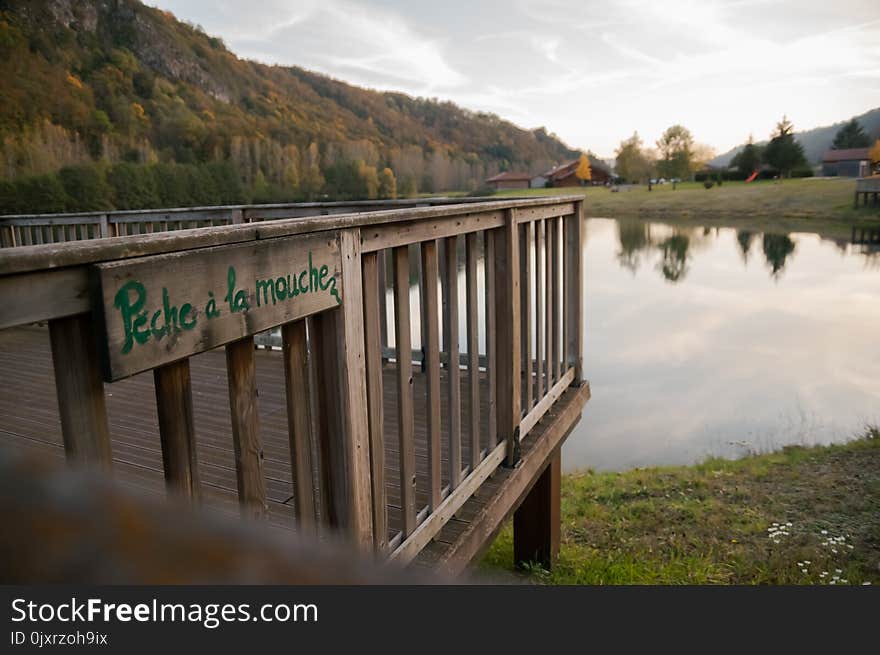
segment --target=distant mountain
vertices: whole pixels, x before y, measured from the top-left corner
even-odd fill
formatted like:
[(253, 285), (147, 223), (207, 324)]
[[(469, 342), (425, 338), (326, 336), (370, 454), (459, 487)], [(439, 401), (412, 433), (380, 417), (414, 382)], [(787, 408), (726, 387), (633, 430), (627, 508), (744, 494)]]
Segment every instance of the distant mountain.
[[(812, 165), (821, 163), (822, 154), (830, 148), (836, 134), (841, 127), (851, 119), (847, 119), (829, 126), (820, 127), (796, 133), (794, 138), (803, 146), (807, 160)], [(880, 138), (880, 108), (876, 108), (865, 113), (854, 117), (873, 140)], [(742, 149), (745, 143), (733, 149), (718, 156), (709, 162), (710, 165), (719, 167), (728, 166), (735, 155)], [(756, 143), (763, 145), (767, 143), (767, 139)]]
[(390, 167), (397, 181), (398, 192), (433, 191), (474, 188), (500, 170), (526, 170), (535, 174), (579, 154), (543, 128), (525, 130), (493, 114), (466, 110), (453, 103), (361, 88), (294, 66), (272, 66), (237, 58), (220, 39), (167, 13), (132, 0), (0, 0), (0, 181), (50, 174), (65, 166), (113, 166), (119, 163), (234, 167), (244, 189), (278, 188), (295, 195), (328, 193), (323, 181), (341, 193), (341, 178), (356, 170), (372, 189), (376, 173)]

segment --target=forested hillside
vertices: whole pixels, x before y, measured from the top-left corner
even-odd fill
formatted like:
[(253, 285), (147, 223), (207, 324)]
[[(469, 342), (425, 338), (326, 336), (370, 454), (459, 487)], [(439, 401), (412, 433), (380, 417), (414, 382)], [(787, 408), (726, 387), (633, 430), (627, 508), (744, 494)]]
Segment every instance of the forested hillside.
[(491, 114), (471, 112), (446, 102), (362, 89), (295, 67), (269, 66), (237, 58), (216, 38), (159, 10), (128, 0), (0, 0), (0, 211), (5, 213), (273, 201), (325, 198), (338, 199), (382, 197), (478, 187), (485, 178), (507, 168), (537, 172), (577, 154), (544, 129), (524, 130)]

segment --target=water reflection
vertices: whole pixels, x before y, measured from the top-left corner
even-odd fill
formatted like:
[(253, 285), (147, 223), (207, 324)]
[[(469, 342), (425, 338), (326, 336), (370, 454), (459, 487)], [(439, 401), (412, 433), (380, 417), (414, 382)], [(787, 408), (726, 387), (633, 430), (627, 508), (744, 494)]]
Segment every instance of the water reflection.
[(737, 241), (741, 251), (743, 263), (747, 265), (748, 263), (750, 253), (753, 240), (756, 235), (752, 232), (744, 230), (739, 230), (737, 233)]
[(786, 260), (795, 250), (795, 244), (788, 235), (770, 234), (763, 234), (762, 247), (767, 264), (771, 271), (771, 276), (776, 279), (780, 277), (785, 265)]
[[(638, 220), (615, 220), (619, 245), (616, 258), (620, 266), (635, 275), (642, 265), (657, 257), (656, 270), (669, 282), (678, 283), (684, 280), (689, 270), (689, 264), (694, 250), (709, 248), (721, 232), (721, 228), (685, 227), (672, 227), (660, 224), (653, 224)], [(757, 237), (761, 237), (761, 249), (772, 279), (780, 279), (787, 263), (796, 252), (796, 243), (789, 234), (762, 234), (740, 229), (736, 234), (736, 241), (743, 263), (748, 266), (753, 244)], [(846, 253), (850, 247), (847, 241), (836, 243)]]
[(684, 278), (687, 271), (688, 249), (690, 244), (689, 238), (683, 234), (675, 234), (662, 241), (659, 245), (663, 255), (659, 268), (665, 279), (673, 283), (681, 281)]
[(827, 239), (814, 234), (764, 234), (755, 231), (680, 226), (629, 220), (589, 219), (585, 257), (585, 368), (594, 392), (583, 419), (565, 444), (565, 468), (625, 469), (630, 467), (694, 462), (710, 454), (733, 456), (792, 443), (825, 443), (850, 438), (867, 422), (880, 422), (880, 351), (876, 347), (877, 327), (880, 323), (880, 245)]

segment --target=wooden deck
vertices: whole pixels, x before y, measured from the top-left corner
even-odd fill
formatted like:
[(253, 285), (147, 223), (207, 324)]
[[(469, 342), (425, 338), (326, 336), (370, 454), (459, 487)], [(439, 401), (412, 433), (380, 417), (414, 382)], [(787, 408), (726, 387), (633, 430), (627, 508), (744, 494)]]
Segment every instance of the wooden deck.
[[(514, 558), (549, 565), (558, 549), (560, 445), (579, 418), (590, 391), (583, 377), (583, 203), (580, 197), (561, 196), (414, 207), (276, 207), (226, 207), (119, 215), (28, 217), (8, 223), (10, 240), (0, 253), (0, 360), (5, 374), (0, 385), (0, 447), (109, 471), (119, 483), (159, 500), (170, 493), (222, 515), (263, 519), (276, 533), (333, 536), (357, 552), (402, 564), (415, 563), (456, 573), (481, 553), (507, 516), (514, 514)], [(254, 350), (254, 336), (276, 326), (281, 330), (282, 351)], [(409, 335), (420, 328), (425, 351), (413, 354)], [(487, 334), (486, 353), (470, 347)], [(418, 304), (412, 304), (413, 282), (418, 279)], [(398, 343), (387, 341), (392, 323)]]
[[(0, 367), (9, 374), (0, 377), (0, 444), (61, 460), (65, 457), (56, 397), (39, 392), (55, 385), (48, 329), (38, 326), (26, 326), (0, 331)], [(237, 518), (239, 511), (224, 350), (218, 349), (192, 357), (191, 366), (199, 473), (203, 508)], [(160, 498), (166, 495), (153, 375), (146, 373), (104, 386), (112, 440), (113, 476), (125, 486)], [(261, 432), (263, 439), (270, 526), (282, 530), (294, 530), (293, 491), (281, 353), (269, 350), (255, 351)], [(435, 566), (439, 560), (457, 553), (463, 536), (510, 481), (512, 470), (500, 469), (460, 511), (415, 562)], [(392, 361), (384, 371), (386, 489), (389, 505), (389, 541), (400, 531), (396, 410), (395, 365)], [(425, 419), (425, 377), (417, 367), (413, 367), (416, 404), (417, 508), (423, 508), (428, 503)], [(530, 447), (569, 403), (563, 398), (523, 445), (524, 462), (528, 460)], [(488, 448), (487, 390), (484, 378), (481, 382), (481, 448)], [(449, 484), (448, 437), (444, 427), (442, 455), (442, 484)], [(462, 462), (470, 460), (470, 437), (466, 425), (462, 430)], [(466, 376), (462, 376), (462, 398), (469, 392)], [(448, 416), (444, 393), (442, 416)]]

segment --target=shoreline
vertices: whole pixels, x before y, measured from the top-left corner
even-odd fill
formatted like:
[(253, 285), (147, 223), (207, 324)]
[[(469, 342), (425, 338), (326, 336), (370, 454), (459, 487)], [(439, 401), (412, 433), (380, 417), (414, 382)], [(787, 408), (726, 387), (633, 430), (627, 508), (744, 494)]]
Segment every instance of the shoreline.
[(559, 560), (551, 573), (532, 566), (518, 571), (505, 564), (512, 561), (512, 526), (506, 525), (480, 564), (479, 575), (496, 581), (537, 584), (880, 584), (880, 428), (874, 425), (844, 444), (821, 446), (788, 446), (779, 451), (731, 460), (712, 458), (696, 465), (637, 469), (616, 473), (583, 472), (564, 474), (562, 485), (562, 544)]

